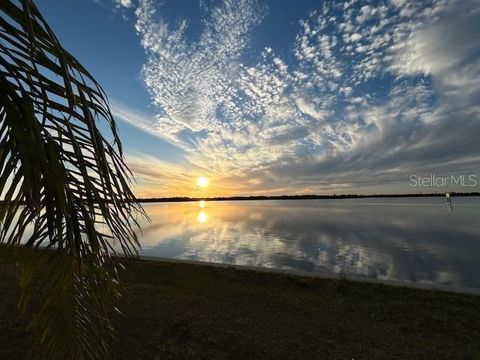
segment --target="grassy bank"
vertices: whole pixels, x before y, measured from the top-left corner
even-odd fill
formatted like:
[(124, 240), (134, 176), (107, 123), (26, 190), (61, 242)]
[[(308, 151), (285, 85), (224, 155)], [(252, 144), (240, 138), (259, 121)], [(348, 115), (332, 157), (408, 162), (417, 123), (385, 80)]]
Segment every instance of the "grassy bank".
[[(168, 359), (172, 358), (219, 359), (273, 358), (282, 359), (478, 359), (480, 352), (480, 297), (474, 296), (360, 283), (338, 280), (326, 280), (205, 266), (144, 261), (130, 261), (122, 276), (127, 291), (120, 305), (124, 316), (117, 321), (117, 339), (112, 346), (114, 359)], [(0, 359), (20, 359), (24, 357), (28, 342), (16, 309), (17, 292), (13, 275), (0, 268)]]

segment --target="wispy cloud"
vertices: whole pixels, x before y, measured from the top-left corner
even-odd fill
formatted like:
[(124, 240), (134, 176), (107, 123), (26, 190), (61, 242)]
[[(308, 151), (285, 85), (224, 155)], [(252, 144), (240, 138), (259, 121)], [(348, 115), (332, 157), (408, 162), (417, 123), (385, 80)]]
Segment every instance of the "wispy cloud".
[(161, 119), (156, 115), (152, 115), (130, 107), (116, 100), (112, 100), (110, 105), (113, 116), (150, 134), (158, 137), (166, 141), (182, 150), (190, 150), (190, 147), (186, 146), (174, 136), (169, 136), (164, 132), (162, 132), (162, 126), (160, 126)]
[(136, 182), (133, 187), (135, 194), (139, 197), (144, 198), (162, 196), (183, 196), (186, 192), (192, 195), (194, 178), (191, 177), (195, 175), (193, 171), (187, 171), (181, 166), (160, 160), (150, 155), (139, 153), (129, 153), (126, 157), (126, 161), (129, 167), (134, 174)]
[[(153, 0), (140, 0), (136, 9), (136, 27), (148, 57), (141, 73), (159, 114), (154, 119), (131, 115), (127, 120), (146, 131), (162, 136), (185, 150), (191, 167), (239, 185), (228, 189), (234, 193), (251, 192), (352, 190), (358, 188), (392, 183), (414, 172), (473, 169), (480, 152), (471, 134), (480, 133), (478, 97), (480, 88), (479, 37), (479, 3), (435, 0), (425, 2), (381, 1), (373, 5), (366, 2), (329, 2), (299, 21), (299, 30), (292, 47), (293, 60), (288, 61), (277, 55), (272, 47), (266, 47), (253, 63), (244, 57), (257, 26), (267, 14), (267, 9), (253, 0), (225, 0), (218, 7), (206, 8), (202, 32), (197, 42), (188, 41), (185, 33), (189, 25), (187, 19), (172, 23), (161, 17), (158, 3)], [(126, 117), (120, 106), (114, 106), (119, 117)]]
[(110, 107), (113, 115), (118, 118), (147, 132), (154, 132), (155, 130), (154, 121), (155, 117), (130, 108), (122, 103), (115, 100), (111, 100)]

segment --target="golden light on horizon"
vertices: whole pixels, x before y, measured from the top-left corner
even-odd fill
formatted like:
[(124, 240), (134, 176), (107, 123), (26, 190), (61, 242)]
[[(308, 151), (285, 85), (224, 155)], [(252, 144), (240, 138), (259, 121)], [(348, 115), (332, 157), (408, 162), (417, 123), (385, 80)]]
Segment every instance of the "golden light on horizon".
[(205, 206), (205, 200), (200, 200), (199, 202), (199, 206), (200, 208), (204, 208)]
[(206, 188), (209, 184), (209, 179), (206, 177), (198, 177), (196, 181), (198, 187), (202, 188)]

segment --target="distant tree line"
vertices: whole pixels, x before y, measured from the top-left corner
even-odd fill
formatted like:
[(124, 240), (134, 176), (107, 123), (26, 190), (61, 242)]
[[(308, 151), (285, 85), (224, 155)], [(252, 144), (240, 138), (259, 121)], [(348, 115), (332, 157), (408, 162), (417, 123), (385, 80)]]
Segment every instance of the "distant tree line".
[[(340, 195), (336, 194), (328, 195), (317, 195), (313, 194), (301, 195), (286, 195), (264, 196), (242, 196), (220, 197), (208, 197), (206, 198), (190, 197), (142, 198), (137, 200), (144, 203), (155, 202), (179, 202), (198, 201), (202, 200), (209, 201), (235, 201), (258, 200), (299, 200), (322, 199), (341, 199), (364, 198), (396, 198), (419, 197), (444, 197), (446, 193), (424, 193), (420, 194), (416, 193), (417, 194), (369, 194), (365, 195), (357, 194), (346, 194)], [(480, 192), (450, 192), (451, 196), (456, 197), (463, 196), (480, 196)]]

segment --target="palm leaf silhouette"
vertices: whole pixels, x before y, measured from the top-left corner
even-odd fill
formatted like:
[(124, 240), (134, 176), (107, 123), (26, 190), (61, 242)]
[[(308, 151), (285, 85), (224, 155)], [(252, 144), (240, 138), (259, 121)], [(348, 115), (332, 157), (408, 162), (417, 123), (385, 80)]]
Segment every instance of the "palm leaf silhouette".
[[(40, 335), (37, 342), (43, 358), (104, 358), (107, 352), (106, 339), (113, 332), (107, 315), (112, 308), (112, 296), (118, 295), (116, 267), (112, 257), (119, 250), (128, 256), (138, 254), (139, 245), (135, 232), (137, 225), (136, 214), (144, 214), (130, 188), (131, 175), (122, 157), (122, 149), (115, 122), (109, 108), (107, 98), (100, 86), (82, 65), (62, 47), (32, 0), (1, 0), (0, 5), (0, 200), (0, 242), (12, 245), (24, 243), (30, 247), (44, 247), (52, 249), (32, 262), (23, 262), (21, 274), (22, 285), (25, 289), (21, 304), (26, 309), (34, 302), (38, 303), (36, 315), (29, 326)], [(42, 290), (44, 297), (27, 290), (35, 287)], [(100, 122), (110, 130), (103, 134), (99, 130)], [(34, 273), (40, 263), (43, 268), (41, 275)], [(59, 325), (59, 317), (64, 317), (63, 325)], [(63, 300), (55, 302), (55, 296)]]

